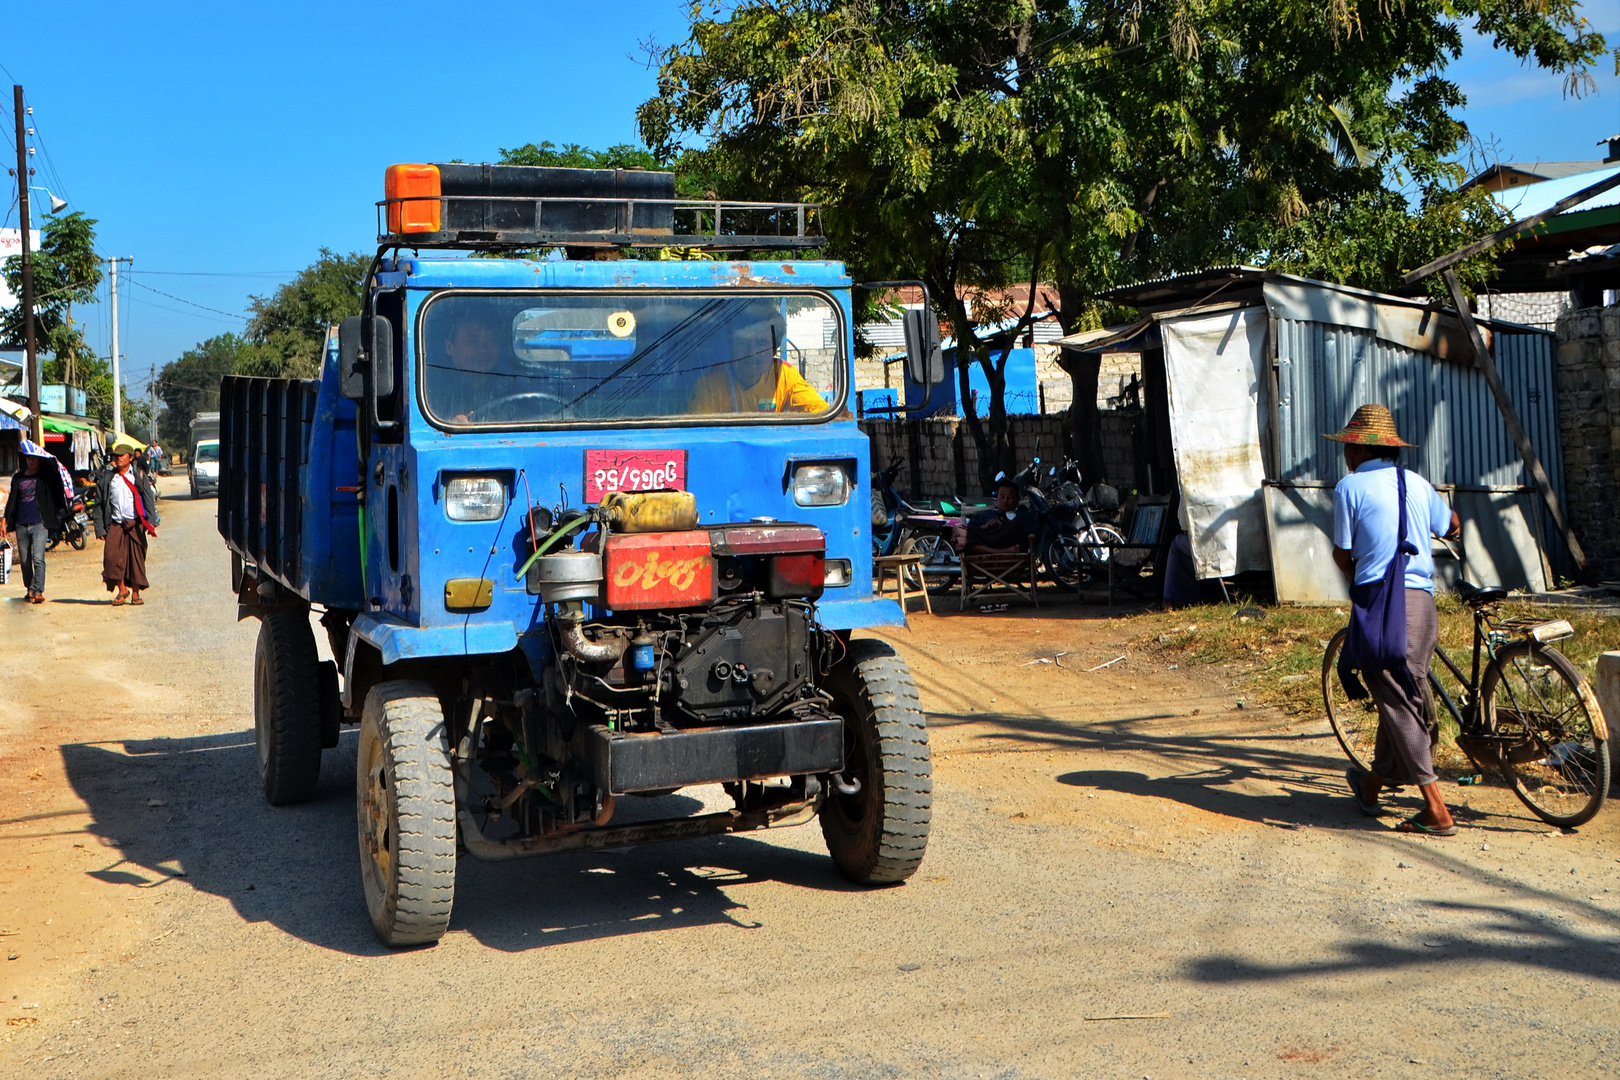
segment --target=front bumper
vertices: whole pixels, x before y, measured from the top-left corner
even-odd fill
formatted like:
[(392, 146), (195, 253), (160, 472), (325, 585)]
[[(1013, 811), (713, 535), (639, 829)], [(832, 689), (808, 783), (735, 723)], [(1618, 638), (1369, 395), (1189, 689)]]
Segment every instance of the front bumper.
[(624, 734), (599, 725), (591, 727), (586, 751), (598, 788), (615, 795), (693, 785), (837, 771), (843, 769), (843, 722), (835, 718), (736, 726), (716, 726), (653, 734)]

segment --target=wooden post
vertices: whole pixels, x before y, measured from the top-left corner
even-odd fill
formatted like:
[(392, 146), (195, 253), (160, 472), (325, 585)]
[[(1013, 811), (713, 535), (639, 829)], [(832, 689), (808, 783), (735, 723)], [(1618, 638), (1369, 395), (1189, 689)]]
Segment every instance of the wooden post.
[(1455, 308), (1466, 330), (1478, 365), (1496, 401), (1503, 419), (1524, 460), (1527, 470), (1539, 490), (1579, 569), (1581, 576), (1589, 584), (1590, 568), (1583, 550), (1570, 528), (1545, 470), (1506, 390), (1488, 347), (1469, 307), (1467, 299), (1453, 271), (1447, 267), (1442, 274)]

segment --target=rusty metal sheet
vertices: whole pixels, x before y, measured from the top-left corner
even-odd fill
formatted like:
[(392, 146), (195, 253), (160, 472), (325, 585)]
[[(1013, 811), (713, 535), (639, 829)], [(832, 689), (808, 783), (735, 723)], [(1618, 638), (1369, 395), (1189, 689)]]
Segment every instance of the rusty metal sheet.
[(1541, 506), (1539, 495), (1532, 491), (1465, 491), (1455, 492), (1453, 503), (1462, 523), (1463, 574), (1469, 582), (1481, 585), (1500, 585), (1510, 589), (1543, 592), (1550, 588), (1540, 535), (1535, 523)]
[[(1269, 546), (1278, 601), (1308, 605), (1345, 605), (1349, 601), (1347, 581), (1332, 560), (1333, 488), (1322, 485), (1267, 485), (1264, 490)], [(1464, 570), (1450, 547), (1437, 540), (1432, 543), (1437, 591), (1451, 591)]]

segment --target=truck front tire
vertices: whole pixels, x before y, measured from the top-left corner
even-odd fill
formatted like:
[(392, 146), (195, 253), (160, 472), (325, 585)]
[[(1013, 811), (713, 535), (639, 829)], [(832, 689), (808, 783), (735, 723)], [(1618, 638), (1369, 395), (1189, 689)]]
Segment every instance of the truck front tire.
[(375, 686), (367, 696), (362, 716), (357, 757), (356, 797), (360, 863), (366, 904), (376, 935), (385, 945), (400, 946), (435, 943), (448, 929), (454, 893), (456, 862), (455, 792), (446, 725), (442, 705), (429, 684), (393, 679)]
[(261, 786), (268, 803), (278, 806), (307, 801), (314, 795), (319, 775), (322, 740), (319, 659), (305, 609), (267, 611), (262, 618), (255, 656), (254, 687), (254, 709), (257, 756)]
[(919, 866), (925, 852), (931, 820), (931, 769), (926, 726), (915, 685), (906, 664), (885, 641), (861, 639), (850, 641), (848, 654), (832, 671), (825, 685), (845, 723), (845, 776), (858, 781), (861, 789), (851, 796), (831, 791), (821, 814), (822, 831), (834, 863), (845, 878), (860, 884), (893, 884), (909, 878)]

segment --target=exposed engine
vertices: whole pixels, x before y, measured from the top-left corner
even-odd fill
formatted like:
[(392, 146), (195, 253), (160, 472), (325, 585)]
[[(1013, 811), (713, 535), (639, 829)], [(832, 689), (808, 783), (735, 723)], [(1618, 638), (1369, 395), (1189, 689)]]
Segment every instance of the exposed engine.
[[(562, 600), (551, 618), (562, 707), (570, 713), (608, 720), (616, 730), (669, 730), (693, 725), (760, 720), (818, 699), (814, 681), (832, 644), (815, 625), (813, 602), (822, 592), (824, 536), (814, 527), (772, 523), (641, 534), (591, 533), (577, 556), (601, 557), (603, 598), (612, 615), (586, 624), (581, 597)], [(543, 595), (556, 596), (559, 590), (542, 587)]]
[[(810, 804), (820, 789), (815, 775), (838, 769), (843, 759), (842, 723), (819, 682), (843, 647), (835, 636), (816, 625), (814, 604), (823, 591), (825, 538), (819, 529), (801, 524), (755, 523), (696, 528), (696, 512), (687, 495), (670, 513), (652, 513), (646, 500), (593, 511), (590, 520), (603, 527), (587, 531), (583, 517), (559, 520), (553, 538), (569, 529), (585, 534), (578, 547), (541, 543), (527, 580), (549, 608), (546, 623), (553, 647), (539, 687), (517, 692), (513, 711), (496, 709), (476, 724), (468, 753), (480, 761), (495, 790), (481, 799), (496, 820), (509, 814), (524, 836), (545, 836), (610, 819), (618, 794), (659, 794), (685, 784), (725, 779), (740, 809)], [(785, 787), (766, 788), (771, 776)]]

